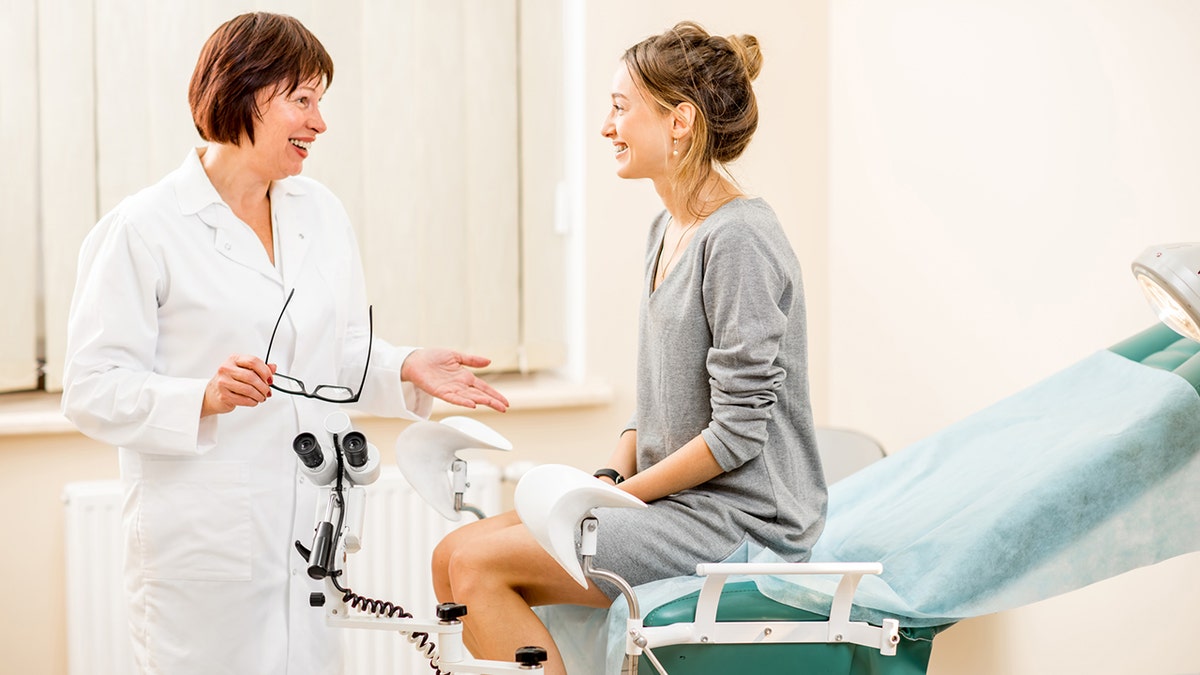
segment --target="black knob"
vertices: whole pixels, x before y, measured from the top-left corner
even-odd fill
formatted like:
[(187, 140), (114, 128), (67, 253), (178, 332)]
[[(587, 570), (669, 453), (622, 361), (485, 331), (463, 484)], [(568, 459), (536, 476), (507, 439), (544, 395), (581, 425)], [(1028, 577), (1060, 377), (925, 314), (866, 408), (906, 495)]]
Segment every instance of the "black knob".
[(514, 660), (518, 664), (522, 666), (538, 666), (546, 661), (548, 657), (546, 649), (539, 646), (524, 646), (516, 650)]
[(320, 592), (311, 592), (310, 595), (309, 602), (310, 606), (315, 607), (323, 607), (325, 603), (325, 595)]
[(466, 605), (454, 603), (440, 603), (436, 609), (436, 615), (440, 622), (453, 622), (457, 621), (468, 613)]

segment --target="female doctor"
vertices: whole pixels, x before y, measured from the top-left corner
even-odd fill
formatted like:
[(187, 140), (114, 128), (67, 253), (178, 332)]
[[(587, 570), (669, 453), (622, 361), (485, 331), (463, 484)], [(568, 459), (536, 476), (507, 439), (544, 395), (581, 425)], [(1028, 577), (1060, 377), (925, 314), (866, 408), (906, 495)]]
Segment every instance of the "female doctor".
[(372, 336), (355, 233), (341, 204), (324, 186), (297, 175), (325, 125), (318, 105), (333, 76), (333, 62), (319, 41), (292, 17), (256, 12), (236, 17), (218, 28), (204, 46), (191, 80), (188, 97), (196, 126), (207, 145), (189, 152), (182, 165), (159, 182), (126, 199), (99, 221), (82, 246), (69, 321), (63, 411), (85, 435), (119, 447), (124, 503), (125, 579), (135, 660), (143, 673), (288, 675), (341, 672), (337, 635), (308, 604), (309, 592), (320, 589), (307, 577), (292, 542), (311, 540), (316, 490), (299, 471), (291, 440), (302, 430), (318, 431), (337, 403), (351, 401), (370, 413), (413, 418), (427, 416), (434, 396), (468, 407), (486, 405), (503, 412), (508, 401), (463, 367), (487, 365), (487, 359), (446, 350), (399, 348)]

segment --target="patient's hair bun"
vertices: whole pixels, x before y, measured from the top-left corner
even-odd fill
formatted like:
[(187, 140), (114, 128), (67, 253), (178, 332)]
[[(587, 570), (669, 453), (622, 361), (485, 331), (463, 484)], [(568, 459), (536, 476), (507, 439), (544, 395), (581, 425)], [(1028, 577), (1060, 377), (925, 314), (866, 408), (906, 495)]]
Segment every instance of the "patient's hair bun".
[(758, 39), (752, 35), (742, 34), (730, 36), (726, 38), (734, 52), (740, 56), (748, 75), (751, 80), (756, 79), (761, 70), (763, 58), (759, 48)]

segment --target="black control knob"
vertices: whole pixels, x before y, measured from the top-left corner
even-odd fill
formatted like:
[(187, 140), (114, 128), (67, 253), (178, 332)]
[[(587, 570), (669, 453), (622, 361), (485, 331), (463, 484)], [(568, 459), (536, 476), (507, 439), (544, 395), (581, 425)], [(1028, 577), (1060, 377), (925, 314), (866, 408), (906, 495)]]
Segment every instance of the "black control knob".
[(546, 661), (548, 657), (546, 649), (539, 646), (524, 646), (516, 650), (514, 660), (518, 665), (531, 667), (534, 666), (539, 666)]
[(457, 621), (468, 613), (466, 605), (454, 603), (442, 603), (437, 606), (436, 611), (436, 615), (440, 622), (453, 622)]
[(310, 595), (309, 602), (310, 606), (315, 607), (323, 607), (325, 603), (325, 595), (320, 592), (311, 592)]

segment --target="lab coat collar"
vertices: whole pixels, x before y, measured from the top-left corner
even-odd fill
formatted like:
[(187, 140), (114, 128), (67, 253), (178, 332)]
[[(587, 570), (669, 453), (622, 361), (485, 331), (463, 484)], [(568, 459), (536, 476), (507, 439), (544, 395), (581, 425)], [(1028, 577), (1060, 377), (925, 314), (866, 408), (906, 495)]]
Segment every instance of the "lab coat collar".
[(274, 181), (270, 188), (272, 218), (282, 265), (273, 266), (247, 228), (234, 226), (240, 224), (213, 185), (202, 165), (198, 148), (192, 148), (176, 175), (175, 187), (181, 213), (185, 215), (195, 215), (204, 223), (215, 230), (214, 245), (219, 253), (284, 285), (294, 285), (315, 234), (310, 216), (296, 198), (305, 195), (309, 192), (301, 179), (290, 177)]
[[(199, 148), (192, 148), (177, 173), (176, 192), (182, 215), (195, 215), (211, 205), (224, 203), (204, 169), (199, 156)], [(293, 178), (286, 178), (272, 182), (270, 193), (273, 200), (278, 194), (303, 195), (307, 192), (302, 182)]]
[(223, 201), (205, 172), (199, 156), (198, 148), (192, 148), (178, 171), (175, 187), (181, 213), (186, 216), (197, 214), (208, 206), (215, 204), (223, 204)]

